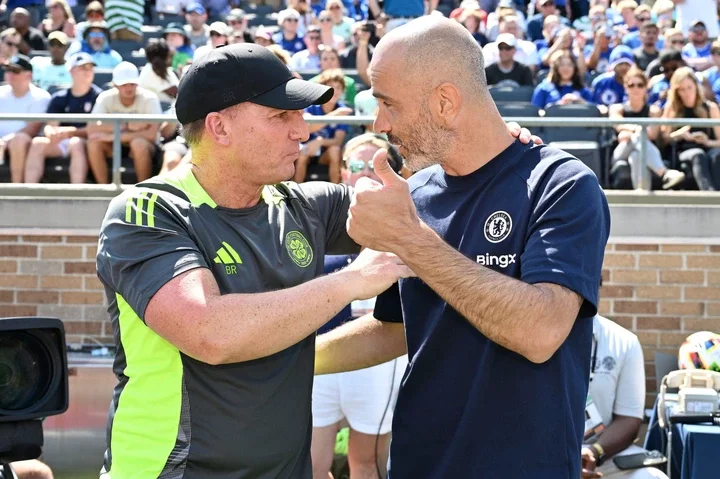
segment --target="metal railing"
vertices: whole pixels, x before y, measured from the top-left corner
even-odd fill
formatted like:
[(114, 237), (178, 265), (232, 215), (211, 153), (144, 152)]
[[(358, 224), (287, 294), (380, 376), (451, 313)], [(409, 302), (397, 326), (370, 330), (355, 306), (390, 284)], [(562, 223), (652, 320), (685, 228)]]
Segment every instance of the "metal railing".
[[(66, 188), (64, 186), (36, 185), (34, 191), (47, 190), (51, 196), (61, 195), (64, 190), (67, 194), (73, 190), (91, 193), (96, 190), (102, 196), (121, 191), (121, 125), (130, 122), (150, 123), (177, 122), (173, 115), (152, 115), (136, 114), (132, 115), (114, 114), (0, 114), (0, 121), (8, 120), (53, 122), (92, 123), (112, 123), (113, 129), (112, 186), (102, 185), (76, 185)], [(644, 147), (648, 127), (665, 125), (699, 127), (711, 127), (720, 125), (720, 119), (680, 119), (646, 118), (611, 119), (607, 118), (539, 117), (506, 117), (505, 121), (516, 122), (532, 131), (532, 127), (584, 127), (609, 128), (622, 124), (635, 124), (641, 127), (641, 140), (639, 144), (639, 168), (646, 168)], [(306, 119), (308, 123), (368, 125), (373, 123), (375, 117), (367, 116), (320, 116)], [(638, 190), (650, 191), (650, 184), (640, 184)], [(10, 186), (6, 184), (2, 188)]]

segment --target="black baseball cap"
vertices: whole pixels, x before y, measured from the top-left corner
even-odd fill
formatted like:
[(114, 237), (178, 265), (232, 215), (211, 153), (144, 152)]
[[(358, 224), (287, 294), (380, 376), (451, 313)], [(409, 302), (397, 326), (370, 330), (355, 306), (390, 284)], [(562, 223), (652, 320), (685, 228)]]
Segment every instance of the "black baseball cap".
[(18, 55), (11, 57), (8, 61), (4, 66), (5, 69), (19, 70), (33, 72), (33, 67), (29, 57), (18, 53)]
[(219, 111), (244, 102), (250, 102), (268, 107), (286, 110), (300, 110), (314, 104), (324, 104), (333, 97), (333, 89), (324, 85), (296, 79), (285, 65), (270, 50), (255, 44), (242, 43), (218, 47), (212, 50), (191, 65), (180, 81), (175, 107), (178, 121), (184, 125), (203, 118), (209, 113)]

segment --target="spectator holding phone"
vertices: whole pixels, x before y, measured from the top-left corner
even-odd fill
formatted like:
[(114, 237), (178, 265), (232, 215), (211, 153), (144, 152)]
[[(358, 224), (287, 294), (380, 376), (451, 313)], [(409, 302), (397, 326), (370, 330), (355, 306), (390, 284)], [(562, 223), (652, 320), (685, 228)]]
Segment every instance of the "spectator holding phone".
[[(710, 127), (676, 127), (665, 125), (662, 129), (664, 137), (669, 141), (676, 143), (682, 170), (692, 173), (699, 189), (703, 191), (720, 191), (720, 126)], [(663, 118), (707, 118), (720, 119), (720, 110), (717, 104), (704, 100), (700, 84), (691, 68), (687, 67), (681, 67), (674, 72), (671, 78), (668, 93), (668, 100), (663, 114)]]
[(602, 25), (595, 31), (593, 44), (586, 46), (585, 51), (586, 64), (589, 71), (593, 71), (602, 72), (606, 71), (610, 61), (610, 57), (613, 51), (612, 36), (613, 38), (613, 30), (607, 25)]

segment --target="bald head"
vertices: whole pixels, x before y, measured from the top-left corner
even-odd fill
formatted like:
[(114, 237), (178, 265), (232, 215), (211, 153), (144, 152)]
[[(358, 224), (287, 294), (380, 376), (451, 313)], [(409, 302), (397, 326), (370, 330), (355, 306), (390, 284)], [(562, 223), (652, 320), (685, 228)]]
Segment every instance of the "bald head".
[(397, 72), (403, 75), (401, 81), (415, 84), (431, 90), (442, 83), (447, 82), (454, 84), (465, 98), (477, 98), (478, 93), (487, 90), (482, 49), (472, 36), (460, 23), (435, 15), (429, 15), (414, 20), (392, 31), (383, 37), (378, 44), (374, 53), (371, 68), (388, 69), (384, 62), (397, 62)]

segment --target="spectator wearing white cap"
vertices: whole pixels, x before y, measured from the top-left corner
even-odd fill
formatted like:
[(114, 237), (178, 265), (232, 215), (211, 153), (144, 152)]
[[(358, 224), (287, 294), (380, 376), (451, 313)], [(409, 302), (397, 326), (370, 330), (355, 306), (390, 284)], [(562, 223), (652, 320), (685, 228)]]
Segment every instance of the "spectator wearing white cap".
[(69, 40), (66, 34), (61, 31), (55, 31), (49, 34), (48, 39), (50, 53), (50, 57), (39, 56), (32, 58), (31, 62), (33, 66), (33, 83), (37, 86), (45, 90), (49, 90), (52, 88), (69, 88), (72, 84), (72, 79), (66, 63), (65, 54), (68, 48)]
[(489, 40), (494, 41), (500, 33), (499, 25), (502, 18), (511, 16), (514, 17), (520, 31), (524, 34), (526, 27), (526, 21), (523, 13), (518, 11), (513, 0), (500, 0), (495, 10), (488, 13), (488, 14), (485, 26), (485, 34)]
[(209, 39), (209, 27), (206, 23), (208, 16), (205, 8), (200, 2), (190, 2), (185, 9), (185, 17), (187, 24), (183, 27), (192, 44), (196, 48), (206, 45)]
[[(46, 158), (61, 157), (69, 160), (69, 179), (71, 183), (85, 183), (88, 169), (86, 146), (87, 134), (87, 125), (83, 123), (54, 121), (47, 123), (43, 130), (44, 136), (33, 138), (27, 157), (25, 168), (25, 183), (37, 183), (41, 181), (44, 173)], [(89, 54), (82, 52), (76, 54), (68, 60), (67, 67), (71, 76), (71, 87), (60, 90), (53, 95), (47, 108), (47, 114), (89, 114), (93, 109), (97, 98), (103, 91), (93, 83), (95, 63)]]
[[(161, 106), (157, 95), (138, 86), (139, 82), (139, 73), (136, 66), (128, 62), (122, 62), (113, 71), (112, 82), (114, 88), (103, 92), (98, 97), (92, 113), (97, 114), (162, 114)], [(142, 181), (150, 177), (152, 170), (152, 160), (157, 148), (156, 144), (159, 124), (154, 123), (131, 122), (122, 126), (120, 140), (124, 150), (132, 159), (138, 181)], [(97, 184), (109, 183), (108, 159), (112, 157), (113, 136), (113, 124), (88, 124), (88, 156), (91, 170)]]
[(319, 26), (310, 26), (304, 38), (304, 41), (307, 48), (292, 55), (291, 60), (290, 68), (295, 71), (302, 70), (320, 70), (320, 56), (321, 34)]
[(278, 24), (281, 30), (273, 36), (273, 41), (291, 54), (293, 54), (305, 49), (305, 45), (303, 41), (303, 37), (299, 35), (298, 30), (300, 18), (300, 14), (295, 9), (286, 9), (278, 12)]
[(520, 86), (533, 86), (533, 74), (530, 68), (518, 62), (513, 58), (516, 50), (517, 40), (512, 34), (507, 33), (503, 33), (497, 36), (498, 54), (498, 61), (486, 67), (486, 76), (488, 85), (511, 86), (515, 87)]
[(268, 47), (274, 44), (273, 36), (271, 31), (263, 26), (259, 26), (255, 32), (255, 43), (264, 47)]
[[(31, 84), (33, 67), (29, 59), (23, 55), (18, 55), (11, 59), (3, 67), (7, 84), (0, 86), (0, 114), (13, 113), (31, 113), (36, 114), (45, 113), (50, 97), (46, 91)], [(27, 122), (18, 120), (0, 122), (0, 159), (4, 158), (5, 150), (9, 153), (11, 181), (17, 183), (24, 182), (24, 166), (28, 149), (32, 138), (38, 134), (41, 126), (41, 122)]]
[[(534, 71), (540, 63), (537, 48), (533, 42), (527, 41), (522, 39), (523, 33), (519, 25), (519, 18), (516, 16), (507, 16), (500, 19), (499, 28), (499, 32), (512, 34), (517, 39), (516, 48), (514, 59), (523, 64), (529, 67)], [(498, 61), (499, 57), (498, 42), (491, 42), (483, 47), (483, 53), (485, 61), (485, 65), (487, 66)]]
[(230, 30), (228, 26), (222, 22), (218, 21), (212, 23), (209, 28), (209, 39), (206, 45), (197, 48), (194, 53), (193, 60), (196, 60), (207, 54), (208, 52), (217, 47), (228, 43), (228, 37)]

